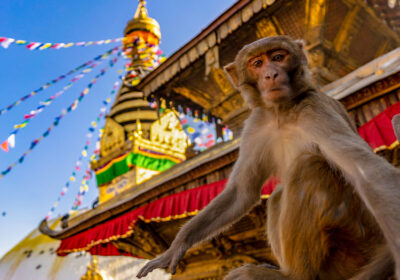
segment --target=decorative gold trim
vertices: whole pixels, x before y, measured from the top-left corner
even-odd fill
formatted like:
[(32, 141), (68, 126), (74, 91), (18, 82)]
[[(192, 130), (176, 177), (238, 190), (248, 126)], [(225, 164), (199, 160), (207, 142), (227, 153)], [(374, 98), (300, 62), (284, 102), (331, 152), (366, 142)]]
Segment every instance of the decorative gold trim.
[[(122, 110), (131, 108), (135, 111), (136, 107), (149, 107), (149, 103), (146, 101), (142, 99), (138, 99), (136, 100), (131, 100), (126, 102), (120, 103), (116, 105), (111, 109), (110, 113), (111, 115), (118, 114), (118, 112)], [(118, 103), (118, 100), (117, 101)]]
[(150, 107), (149, 110), (141, 110), (125, 113), (118, 115), (117, 115), (113, 118), (119, 123), (140, 119), (145, 120), (149, 119), (150, 120), (157, 120), (157, 112), (150, 110)]
[(101, 137), (100, 144), (100, 153), (101, 157), (105, 157), (111, 154), (112, 152), (117, 150), (123, 147), (125, 142), (125, 137), (124, 128), (117, 122), (112, 118), (111, 117), (107, 117), (104, 129), (104, 132)]
[(139, 147), (143, 147), (143, 148), (170, 155), (179, 159), (184, 160), (187, 158), (181, 153), (173, 150), (169, 146), (154, 142), (144, 139), (140, 137), (136, 137), (134, 142), (134, 146), (133, 150), (136, 154), (138, 152), (142, 153), (142, 151), (139, 151)]
[[(127, 238), (131, 236), (134, 232), (133, 228), (136, 224), (138, 220), (136, 220), (131, 223), (128, 227), (128, 231), (124, 234), (120, 235), (115, 235), (108, 238), (90, 242), (88, 245), (82, 248), (69, 249), (63, 250), (59, 250), (58, 253), (68, 253), (82, 251), (88, 251), (93, 247), (100, 244), (107, 243), (111, 241), (115, 241), (122, 238)], [(180, 219), (188, 217), (197, 215), (201, 210), (195, 210), (190, 212), (185, 211), (184, 213), (177, 215), (173, 215), (166, 217), (155, 217), (150, 219), (146, 219), (142, 216), (140, 214), (137, 218), (146, 223), (155, 222), (162, 222)], [(270, 195), (261, 195), (261, 199), (266, 199), (270, 197)]]
[(388, 149), (391, 150), (397, 147), (399, 144), (398, 140), (396, 140), (396, 141), (391, 144), (392, 145), (386, 146), (388, 145), (383, 145), (374, 149), (374, 151), (373, 149), (374, 153), (376, 153), (380, 151)]
[(121, 155), (116, 158), (113, 159), (107, 163), (102, 167), (96, 170), (95, 171), (96, 176), (97, 174), (101, 173), (110, 167), (110, 165), (111, 165), (118, 162), (125, 160), (125, 159), (129, 154), (129, 152), (126, 153)]

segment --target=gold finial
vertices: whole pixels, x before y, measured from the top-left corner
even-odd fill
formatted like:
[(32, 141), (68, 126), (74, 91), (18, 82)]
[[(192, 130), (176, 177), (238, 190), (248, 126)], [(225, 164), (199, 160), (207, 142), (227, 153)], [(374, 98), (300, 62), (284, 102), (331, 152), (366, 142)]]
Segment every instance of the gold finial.
[(160, 27), (157, 21), (154, 19), (148, 16), (148, 14), (146, 6), (146, 1), (144, 0), (138, 0), (139, 2), (138, 6), (133, 19), (129, 21), (125, 30), (125, 36), (129, 35), (132, 31), (139, 30), (150, 32), (160, 40), (161, 36)]
[(135, 13), (134, 19), (144, 18), (148, 18), (146, 6), (146, 1), (144, 0), (139, 0), (139, 4)]

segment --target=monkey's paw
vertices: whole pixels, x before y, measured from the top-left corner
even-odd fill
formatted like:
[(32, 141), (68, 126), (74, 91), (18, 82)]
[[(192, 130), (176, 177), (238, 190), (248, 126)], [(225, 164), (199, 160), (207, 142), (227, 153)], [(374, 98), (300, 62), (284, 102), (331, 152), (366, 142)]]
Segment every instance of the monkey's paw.
[(166, 256), (162, 255), (148, 262), (138, 273), (136, 277), (139, 278), (145, 277), (148, 273), (152, 272), (154, 269), (161, 268), (167, 268), (169, 265), (169, 260), (164, 257)]
[(171, 274), (175, 274), (176, 270), (176, 268), (179, 262), (183, 257), (186, 251), (186, 250), (182, 248), (176, 250), (172, 250), (170, 247), (170, 249), (165, 252), (165, 253), (154, 259), (148, 262), (139, 272), (136, 277), (139, 278), (145, 277), (147, 274), (158, 268), (168, 268), (168, 266), (171, 273)]

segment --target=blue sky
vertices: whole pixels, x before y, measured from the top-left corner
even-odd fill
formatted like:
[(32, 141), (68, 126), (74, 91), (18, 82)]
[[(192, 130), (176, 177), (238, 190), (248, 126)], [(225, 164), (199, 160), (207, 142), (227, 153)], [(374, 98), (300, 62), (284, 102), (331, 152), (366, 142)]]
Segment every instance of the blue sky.
[[(76, 110), (66, 115), (55, 129), (26, 158), (23, 164), (15, 166), (11, 172), (0, 180), (0, 253), (0, 257), (16, 244), (33, 229), (46, 214), (59, 195), (62, 188), (70, 176), (77, 160), (85, 144), (87, 131), (91, 121), (95, 119), (104, 99), (108, 96), (118, 76), (117, 70), (122, 68), (122, 60), (102, 77), (97, 82)], [(121, 37), (126, 24), (133, 16), (137, 5), (136, 0), (85, 0), (53, 1), (4, 0), (0, 1), (0, 36), (42, 42), (69, 42), (90, 41)], [(31, 51), (22, 46), (11, 45), (9, 49), (0, 48), (0, 110), (39, 87), (113, 47), (117, 44), (99, 46), (79, 47), (57, 50)], [(167, 57), (194, 37), (213, 20), (236, 1), (233, 0), (147, 0), (148, 14), (160, 23), (162, 35), (161, 48)], [(60, 114), (62, 109), (68, 107), (104, 65), (104, 62), (77, 82), (18, 133), (16, 139), (16, 147), (8, 153), (0, 151), (0, 171), (5, 169), (29, 148), (31, 141), (39, 137), (51, 124), (56, 116)], [(38, 106), (40, 102), (54, 94), (67, 84), (69, 80), (65, 79), (26, 101), (0, 117), (0, 142), (6, 139), (13, 128), (14, 124), (20, 123), (24, 115)], [(68, 193), (61, 201), (55, 213), (62, 214), (69, 210), (78, 191), (79, 183), (74, 183), (70, 188)], [(89, 193), (84, 198), (83, 205), (90, 205), (97, 195), (95, 180), (91, 180)], [(93, 144), (88, 150), (93, 150)], [(4, 217), (1, 212), (7, 212)]]

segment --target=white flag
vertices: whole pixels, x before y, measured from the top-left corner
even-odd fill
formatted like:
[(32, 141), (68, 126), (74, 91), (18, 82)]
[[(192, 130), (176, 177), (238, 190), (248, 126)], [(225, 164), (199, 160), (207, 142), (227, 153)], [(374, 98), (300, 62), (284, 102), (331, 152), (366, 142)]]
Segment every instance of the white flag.
[(2, 47), (7, 49), (9, 46), (11, 44), (16, 40), (12, 38), (7, 38), (5, 41), (1, 42), (1, 45)]
[(7, 140), (10, 147), (13, 148), (15, 147), (15, 134), (11, 134), (8, 138)]

